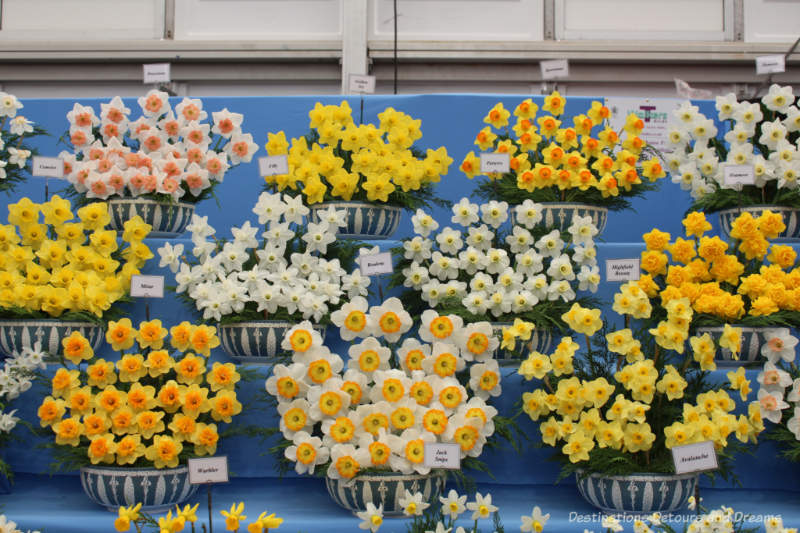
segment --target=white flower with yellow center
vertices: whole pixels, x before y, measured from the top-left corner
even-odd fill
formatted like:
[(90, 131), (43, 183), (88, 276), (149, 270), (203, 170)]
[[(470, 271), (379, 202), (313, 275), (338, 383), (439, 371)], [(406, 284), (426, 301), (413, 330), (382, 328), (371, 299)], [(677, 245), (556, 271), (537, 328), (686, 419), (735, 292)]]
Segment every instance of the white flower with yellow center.
[(501, 384), (501, 377), (498, 362), (491, 358), (488, 362), (473, 365), (470, 369), (470, 375), (469, 386), (474, 392), (476, 397), (487, 400), (491, 397), (495, 397), (500, 395), (502, 391)]
[(734, 112), (734, 119), (738, 125), (745, 129), (752, 135), (754, 134), (756, 125), (763, 120), (763, 114), (760, 105), (756, 103), (740, 102)]
[(342, 380), (339, 376), (327, 380), (323, 385), (309, 387), (306, 397), (310, 404), (309, 415), (314, 421), (319, 421), (340, 416), (347, 413), (349, 408), (351, 399), (350, 395), (341, 390)]
[(418, 331), (419, 337), (423, 342), (444, 342), (463, 327), (463, 319), (455, 315), (440, 315), (435, 310), (428, 309), (423, 312), (421, 316), (421, 324)]
[(296, 354), (305, 352), (314, 348), (323, 346), (322, 338), (319, 332), (313, 328), (310, 321), (306, 320), (289, 329), (285, 334), (281, 342), (281, 348), (287, 351), (290, 351)]
[(783, 122), (788, 132), (792, 133), (800, 130), (800, 109), (795, 106), (790, 106), (786, 113), (786, 117)]
[(461, 302), (468, 312), (477, 315), (481, 315), (485, 314), (490, 304), (487, 293), (484, 291), (476, 291), (468, 293), (464, 298), (463, 297)]
[(413, 494), (406, 489), (403, 496), (398, 500), (405, 516), (421, 516), (425, 510), (431, 505), (427, 502), (423, 502), (423, 494), (419, 492)]
[(439, 280), (444, 281), (457, 278), (459, 273), (459, 261), (456, 257), (445, 255), (438, 251), (434, 251), (431, 258), (430, 274), (438, 278)]
[(424, 284), (421, 288), (421, 298), (431, 307), (436, 307), (445, 294), (446, 289), (446, 285), (435, 279), (431, 279), (429, 282)]
[(484, 498), (480, 493), (475, 493), (475, 502), (468, 502), (466, 505), (467, 510), (473, 511), (471, 518), (472, 520), (485, 519), (489, 518), (491, 514), (497, 511), (497, 507), (492, 504), (492, 499), (491, 494), (487, 494)]
[(359, 343), (352, 345), (348, 351), (349, 359), (347, 365), (348, 368), (357, 370), (368, 376), (372, 376), (374, 372), (381, 370), (388, 370), (391, 351), (389, 348), (382, 346), (380, 342), (374, 337), (368, 337)]
[(673, 116), (685, 127), (689, 127), (697, 118), (699, 115), (699, 107), (692, 105), (691, 102), (685, 101), (684, 100), (678, 108), (672, 111)]
[(351, 479), (363, 469), (368, 467), (369, 463), (369, 455), (366, 449), (357, 449), (353, 444), (335, 444), (330, 451), (330, 457), (331, 463), (327, 471), (327, 476), (333, 479)]
[(426, 213), (421, 209), (417, 209), (416, 213), (412, 217), (413, 228), (415, 233), (423, 237), (428, 237), (432, 231), (435, 231), (439, 226), (438, 222), (430, 215)]
[(425, 267), (420, 265), (417, 261), (413, 261), (409, 267), (403, 269), (402, 272), (404, 280), (404, 286), (418, 290), (424, 285), (430, 281), (429, 270)]
[(718, 118), (721, 120), (728, 120), (733, 118), (733, 114), (738, 103), (735, 93), (728, 93), (728, 94), (717, 96), (715, 99), (715, 107), (718, 113)]
[(328, 447), (331, 448), (338, 444), (355, 443), (366, 433), (363, 428), (361, 419), (356, 411), (349, 411), (346, 416), (342, 415), (334, 419), (330, 418), (322, 421), (321, 428), (323, 435), (323, 444)]
[(461, 232), (453, 229), (449, 227), (445, 227), (435, 238), (440, 250), (444, 253), (454, 255), (460, 251), (464, 244), (461, 237)]
[(593, 293), (597, 292), (601, 278), (599, 272), (599, 268), (595, 266), (590, 267), (586, 266), (582, 266), (580, 271), (577, 276), (579, 283), (579, 290), (587, 290)]
[(508, 267), (499, 273), (497, 277), (496, 286), (503, 289), (507, 292), (517, 290), (522, 287), (523, 275), (517, 272), (512, 267)]
[(369, 436), (377, 436), (381, 430), (388, 431), (390, 427), (390, 415), (393, 405), (388, 402), (383, 400), (377, 401), (373, 400), (372, 403), (360, 405), (356, 408), (356, 413), (360, 421), (361, 425), (359, 429), (361, 433), (365, 433)]
[(485, 269), (487, 262), (486, 255), (480, 250), (471, 246), (470, 246), (465, 250), (461, 251), (458, 256), (459, 261), (458, 268), (471, 276), (475, 274), (479, 271)]
[(398, 358), (402, 369), (409, 374), (414, 371), (418, 370), (422, 370), (422, 363), (424, 359), (430, 356), (431, 350), (431, 345), (422, 343), (415, 338), (406, 338), (396, 352)]
[(289, 402), (279, 403), (277, 407), (278, 412), (281, 417), (279, 427), (283, 435), (287, 439), (292, 439), (297, 432), (304, 431), (310, 431), (314, 423), (309, 414), (311, 406), (307, 400), (303, 398), (299, 398)]
[(490, 323), (486, 322), (470, 323), (459, 330), (455, 337), (455, 341), (460, 351), (461, 357), (466, 361), (485, 361), (491, 358), (499, 345), (499, 340), (495, 337)]
[(481, 216), (481, 220), (491, 227), (496, 229), (508, 219), (508, 203), (493, 200), (480, 206)]
[(333, 324), (340, 328), (340, 337), (346, 341), (350, 341), (356, 338), (363, 338), (370, 335), (374, 325), (369, 320), (367, 313), (369, 306), (367, 300), (360, 296), (356, 296), (339, 309), (331, 314), (331, 320)]
[(399, 299), (394, 297), (387, 299), (382, 305), (370, 307), (369, 316), (375, 325), (374, 331), (374, 335), (378, 337), (384, 337), (388, 342), (393, 343), (398, 341), (402, 335), (408, 331), (412, 326), (413, 322), (410, 316), (404, 309)]
[(498, 274), (507, 268), (510, 264), (510, 260), (505, 249), (490, 248), (486, 253), (486, 271), (490, 274)]
[(468, 228), (468, 236), (466, 240), (467, 245), (471, 246), (479, 250), (485, 251), (491, 248), (493, 237), (494, 239), (494, 234), (484, 223), (477, 227), (472, 226)]
[(468, 394), (466, 390), (458, 381), (455, 377), (447, 377), (438, 381), (433, 388), (435, 400), (440, 404), (447, 415), (449, 416), (459, 408), (468, 399)]
[(330, 455), (330, 451), (327, 447), (323, 446), (320, 438), (312, 436), (304, 430), (296, 433), (292, 439), (292, 445), (286, 448), (283, 455), (290, 461), (295, 463), (295, 471), (299, 474), (313, 474), (315, 470), (316, 466), (326, 463)]
[(390, 405), (389, 419), (391, 430), (400, 432), (404, 430), (418, 425), (421, 418), (421, 408), (413, 398), (407, 397)]
[(539, 507), (535, 505), (530, 516), (521, 516), (522, 524), (520, 530), (524, 533), (530, 532), (537, 533), (541, 533), (550, 517), (549, 513), (543, 515)]
[(402, 370), (392, 369), (391, 370), (377, 371), (373, 375), (373, 379), (374, 383), (370, 392), (369, 397), (373, 402), (386, 401), (390, 403), (394, 403), (399, 401), (404, 397), (408, 395), (411, 385), (411, 379)]
[(362, 435), (359, 441), (359, 449), (366, 449), (370, 459), (369, 466), (375, 468), (388, 468), (392, 454), (392, 444), (396, 442), (397, 436), (389, 433), (384, 429), (380, 429), (375, 435), (370, 434)]
[(451, 489), (447, 496), (440, 496), (439, 499), (442, 505), (442, 513), (447, 516), (452, 520), (456, 520), (460, 514), (462, 514), (466, 509), (465, 504), (467, 499), (466, 495), (459, 496), (455, 490)]
[(516, 271), (523, 276), (531, 276), (540, 272), (543, 270), (543, 257), (533, 249), (529, 249), (523, 253), (518, 253), (515, 257), (514, 262)]
[(467, 419), (472, 419), (472, 423), (479, 427), (482, 437), (487, 438), (493, 434), (495, 430), (494, 417), (498, 414), (498, 410), (494, 407), (486, 403), (486, 401), (477, 397), (473, 397), (460, 407), (457, 413), (463, 416)]
[(512, 302), (511, 293), (500, 287), (496, 287), (488, 296), (490, 304), (489, 309), (490, 313), (496, 318), (511, 312)]
[(421, 262), (431, 257), (433, 241), (415, 235), (411, 240), (407, 240), (403, 242), (404, 252), (404, 258), (409, 260)]
[(574, 300), (576, 295), (568, 280), (558, 280), (552, 282), (548, 287), (548, 291), (547, 300), (554, 301), (560, 299), (566, 302)]
[(543, 208), (541, 204), (534, 203), (531, 199), (527, 199), (514, 208), (517, 223), (522, 225), (529, 229), (531, 229), (542, 220), (542, 214)]
[(444, 433), (447, 430), (449, 419), (446, 408), (437, 401), (430, 404), (427, 408), (423, 410), (422, 417), (422, 428), (427, 432), (441, 440)]
[(292, 358), (292, 362), (303, 364), (306, 368), (306, 375), (309, 385), (315, 384), (319, 385), (336, 375), (343, 369), (344, 363), (339, 355), (331, 352), (326, 346), (311, 348), (305, 352), (295, 352)]
[(273, 367), (272, 374), (266, 381), (266, 391), (273, 396), (280, 402), (288, 402), (298, 397), (304, 397), (308, 387), (306, 369), (304, 365), (297, 363), (293, 363), (289, 365), (278, 364)]
[(357, 370), (350, 369), (346, 370), (342, 378), (341, 390), (350, 396), (350, 405), (355, 406), (361, 403), (368, 401), (369, 381), (368, 376)]
[(422, 366), (424, 371), (429, 375), (435, 375), (441, 378), (454, 376), (456, 372), (463, 370), (465, 363), (464, 359), (460, 357), (460, 351), (454, 343), (434, 342), (432, 346), (431, 355), (423, 360)]
[(545, 235), (536, 242), (535, 246), (539, 252), (544, 257), (556, 257), (561, 254), (564, 247), (564, 242), (561, 238), (559, 230), (554, 230)]
[(552, 280), (568, 280), (570, 281), (575, 279), (575, 275), (569, 255), (565, 254), (562, 254), (554, 258), (553, 258), (546, 272), (548, 276), (550, 276)]
[(414, 472), (425, 475), (430, 472), (430, 468), (425, 466), (424, 462), (425, 454), (425, 443), (433, 443), (437, 441), (436, 436), (427, 431), (421, 431), (415, 427), (404, 430), (397, 439), (392, 442), (392, 450), (393, 454), (390, 460), (390, 465), (393, 471), (401, 472), (407, 474)]
[(520, 226), (515, 225), (510, 235), (506, 236), (505, 242), (509, 245), (511, 252), (516, 254), (524, 252), (531, 248), (534, 242), (534, 238), (528, 230)]
[(789, 107), (794, 103), (795, 99), (793, 95), (793, 90), (792, 86), (784, 86), (782, 87), (777, 84), (772, 84), (769, 89), (767, 94), (760, 100), (769, 110), (777, 112), (784, 115), (788, 113)]
[(473, 457), (479, 456), (482, 451), (485, 440), (481, 434), (480, 429), (473, 419), (467, 419), (462, 415), (456, 414), (449, 419), (447, 428), (443, 435), (443, 441), (458, 444), (460, 447), (460, 455), (462, 459), (468, 456)]
[(468, 227), (472, 224), (478, 222), (479, 219), (478, 214), (479, 206), (470, 202), (467, 198), (463, 198), (456, 204), (452, 208), (453, 215), (451, 219), (452, 223), (462, 225), (460, 226)]
[(775, 119), (774, 121), (766, 121), (761, 124), (761, 135), (758, 141), (769, 148), (770, 150), (774, 150), (780, 142), (786, 139), (787, 129), (779, 119)]

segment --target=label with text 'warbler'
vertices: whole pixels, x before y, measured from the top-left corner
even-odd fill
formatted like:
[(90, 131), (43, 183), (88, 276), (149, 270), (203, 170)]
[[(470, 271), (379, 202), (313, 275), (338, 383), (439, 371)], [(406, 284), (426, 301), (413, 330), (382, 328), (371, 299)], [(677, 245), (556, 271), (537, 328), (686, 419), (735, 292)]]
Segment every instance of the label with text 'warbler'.
[(188, 458), (189, 484), (226, 483), (229, 481), (228, 464), (227, 456), (214, 456), (216, 457), (192, 458)]
[(716, 470), (718, 467), (717, 455), (713, 441), (705, 441), (697, 443), (673, 447), (671, 450), (675, 467), (675, 473), (678, 474)]
[(431, 468), (436, 468), (457, 470), (460, 469), (460, 461), (461, 445), (453, 443), (425, 443), (424, 448), (424, 466)]

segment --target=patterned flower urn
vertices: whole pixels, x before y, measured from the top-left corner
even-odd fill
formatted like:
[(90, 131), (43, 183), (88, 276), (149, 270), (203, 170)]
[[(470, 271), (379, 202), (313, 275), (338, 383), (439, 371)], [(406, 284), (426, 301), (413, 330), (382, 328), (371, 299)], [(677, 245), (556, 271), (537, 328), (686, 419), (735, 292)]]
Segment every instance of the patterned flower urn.
[[(554, 335), (552, 330), (541, 328), (535, 328), (531, 334), (531, 338), (527, 341), (521, 341), (521, 345), (525, 348), (525, 353), (532, 351), (537, 351), (541, 353), (548, 353), (553, 343)], [(517, 351), (511, 351), (498, 347), (495, 351), (493, 357), (502, 366), (518, 366), (521, 360)], [(502, 332), (504, 328), (512, 326), (512, 322), (492, 322), (492, 331), (497, 338), (502, 344)]]
[(386, 239), (392, 236), (397, 229), (402, 215), (401, 207), (373, 203), (351, 202), (324, 202), (310, 206), (310, 217), (313, 222), (318, 222), (320, 217), (319, 212), (326, 210), (330, 207), (346, 211), (346, 220), (347, 224), (338, 231), (337, 235), (342, 238), (361, 239)]
[(699, 476), (695, 473), (679, 475), (643, 473), (620, 476), (608, 476), (600, 473), (586, 474), (579, 471), (576, 475), (576, 483), (581, 496), (589, 503), (597, 508), (610, 513), (638, 513), (647, 514), (655, 512), (672, 512), (684, 507), (689, 497), (693, 495)]
[(412, 493), (421, 492), (423, 496), (423, 501), (431, 503), (437, 501), (445, 485), (446, 477), (442, 472), (434, 471), (428, 474), (406, 474), (390, 472), (360, 475), (349, 480), (326, 477), (326, 487), (331, 498), (340, 506), (354, 513), (366, 510), (367, 503), (373, 503), (376, 507), (383, 504), (383, 514), (389, 516), (398, 516), (403, 514), (403, 507), (398, 500), (404, 497), (406, 489)]
[(189, 483), (188, 466), (161, 469), (102, 466), (87, 466), (80, 469), (80, 477), (83, 490), (92, 501), (115, 513), (120, 506), (128, 506), (142, 502), (142, 510), (149, 512), (160, 512), (181, 504), (193, 496), (198, 486)]
[(783, 221), (787, 228), (773, 240), (780, 241), (796, 241), (800, 240), (800, 210), (795, 208), (771, 205), (758, 205), (756, 206), (751, 206), (731, 208), (719, 211), (720, 226), (724, 236), (729, 237), (732, 224), (739, 215), (746, 212), (751, 214), (754, 218), (758, 218), (764, 211), (768, 210), (774, 213), (780, 213), (783, 217)]
[(138, 198), (126, 199), (114, 198), (107, 201), (111, 218), (109, 228), (118, 231), (123, 231), (125, 222), (138, 215), (148, 224), (153, 227), (149, 237), (160, 238), (173, 238), (182, 234), (190, 222), (196, 205), (182, 202), (164, 203), (145, 198)]
[[(293, 322), (265, 320), (222, 324), (218, 328), (221, 346), (231, 359), (238, 363), (261, 363), (270, 364), (283, 361), (290, 356), (291, 352), (286, 352), (280, 347), (281, 341), (287, 331), (297, 324)], [(325, 325), (316, 325), (312, 326), (325, 338)]]
[[(542, 218), (537, 225), (548, 229), (558, 229), (564, 233), (571, 226), (575, 217), (591, 217), (593, 223), (598, 229), (597, 237), (602, 234), (606, 226), (608, 215), (608, 209), (601, 207), (585, 204), (577, 203), (543, 202)], [(512, 225), (516, 224), (516, 213), (510, 209), (510, 217)]]
[[(759, 327), (739, 326), (742, 332), (741, 339), (741, 350), (738, 355), (738, 359), (733, 359), (730, 349), (718, 348), (715, 357), (716, 364), (720, 366), (750, 366), (762, 363), (764, 359), (761, 355), (761, 348), (765, 341), (764, 334), (775, 329), (771, 327)], [(697, 327), (697, 335), (708, 333), (717, 341), (724, 330), (724, 327), (708, 327)]]
[(61, 340), (69, 336), (72, 331), (78, 331), (88, 340), (93, 349), (98, 350), (104, 338), (104, 329), (101, 325), (89, 322), (63, 321), (56, 319), (35, 319), (33, 320), (0, 320), (0, 353), (5, 356), (10, 356), (14, 352), (19, 352), (26, 347), (30, 348), (39, 342), (42, 350), (50, 354), (52, 359), (56, 357), (62, 352)]

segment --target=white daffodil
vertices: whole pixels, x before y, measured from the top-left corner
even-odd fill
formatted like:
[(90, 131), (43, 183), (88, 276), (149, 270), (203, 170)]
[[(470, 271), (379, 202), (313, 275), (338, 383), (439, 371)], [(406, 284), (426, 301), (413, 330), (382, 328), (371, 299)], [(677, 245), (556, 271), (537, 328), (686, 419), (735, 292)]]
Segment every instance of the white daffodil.
[(26, 166), (27, 161), (33, 153), (29, 150), (13, 147), (8, 147), (7, 150), (9, 154), (8, 163), (22, 168)]
[(764, 388), (759, 389), (757, 399), (758, 399), (761, 415), (765, 419), (777, 424), (780, 422), (782, 415), (782, 410), (788, 408), (789, 406), (783, 399), (782, 391), (771, 392)]
[(512, 253), (517, 254), (526, 252), (533, 246), (534, 238), (528, 230), (520, 226), (514, 226), (512, 233), (505, 238), (506, 242), (509, 246)]
[(468, 312), (477, 315), (485, 315), (490, 303), (486, 291), (474, 291), (469, 293), (463, 297), (461, 302)]
[(788, 108), (786, 115), (786, 117), (783, 122), (788, 132), (792, 133), (800, 130), (800, 109), (796, 106), (793, 105)]
[(9, 130), (12, 135), (16, 135), (21, 136), (27, 133), (33, 133), (33, 123), (25, 117), (20, 114), (12, 119), (9, 123)]
[(425, 260), (430, 258), (432, 254), (433, 241), (419, 236), (416, 236), (411, 239), (403, 241), (404, 255), (405, 259), (422, 263)]
[(429, 269), (431, 275), (437, 277), (439, 280), (444, 281), (457, 278), (458, 274), (459, 260), (455, 257), (445, 255), (438, 251), (432, 253), (431, 262)]
[(410, 316), (403, 307), (399, 299), (394, 297), (385, 300), (383, 304), (371, 307), (369, 311), (370, 317), (375, 325), (374, 332), (377, 337), (383, 336), (389, 342), (397, 342), (403, 334), (409, 330), (413, 322)]
[(412, 223), (414, 232), (422, 237), (428, 237), (432, 231), (435, 231), (439, 226), (438, 222), (430, 215), (426, 213), (421, 209), (417, 209), (416, 213), (412, 217)]
[(336, 231), (331, 228), (330, 224), (326, 221), (321, 221), (319, 224), (309, 223), (307, 225), (306, 233), (300, 238), (307, 243), (306, 252), (319, 252), (322, 254), (326, 253), (328, 245), (336, 240)]
[(563, 280), (575, 280), (575, 275), (569, 255), (565, 254), (562, 254), (554, 258), (553, 258), (546, 272), (549, 277), (554, 281)]
[(759, 104), (757, 103), (740, 102), (734, 112), (734, 119), (737, 125), (739, 125), (750, 132), (750, 136), (754, 134), (756, 125), (763, 120), (763, 114)]
[(403, 269), (402, 272), (404, 280), (404, 286), (418, 290), (420, 290), (422, 286), (430, 281), (429, 273), (427, 269), (415, 261), (408, 267)]
[(760, 155), (754, 156), (752, 161), (754, 172), (754, 184), (759, 187), (763, 187), (769, 181), (776, 179), (775, 172), (776, 169), (774, 164)]
[(347, 414), (351, 399), (350, 395), (341, 390), (342, 382), (340, 378), (337, 377), (326, 380), (322, 385), (315, 385), (308, 388), (306, 396), (310, 406), (308, 413), (311, 418), (314, 422), (319, 422), (330, 419), (334, 419)]
[(508, 267), (498, 274), (495, 286), (502, 287), (507, 292), (516, 291), (522, 287), (523, 275), (517, 272), (512, 267)]
[(672, 111), (673, 116), (677, 119), (679, 123), (687, 127), (695, 121), (699, 115), (699, 107), (692, 105), (691, 102), (683, 101), (678, 108)]
[(531, 310), (539, 302), (539, 298), (535, 296), (532, 292), (526, 289), (514, 291), (509, 295), (512, 302), (511, 312), (518, 314), (523, 313)]
[(576, 296), (574, 290), (568, 280), (557, 280), (550, 283), (547, 290), (547, 300), (554, 301), (560, 299), (565, 302), (569, 302), (575, 299)]
[(22, 103), (13, 95), (5, 92), (0, 91), (0, 117), (7, 117), (12, 118), (16, 116), (18, 110), (24, 107)]
[(242, 163), (249, 163), (252, 159), (253, 155), (258, 151), (258, 145), (253, 142), (252, 134), (248, 133), (244, 134), (238, 133), (232, 135), (229, 143), (225, 145), (224, 149), (231, 163), (235, 165)]
[(794, 103), (795, 99), (793, 95), (793, 88), (790, 86), (784, 86), (782, 87), (777, 84), (772, 84), (769, 89), (767, 94), (762, 97), (761, 101), (769, 110), (777, 112), (781, 114), (786, 115), (790, 106)]
[(478, 222), (479, 218), (478, 213), (480, 207), (476, 204), (472, 203), (466, 198), (462, 198), (459, 202), (452, 207), (453, 215), (451, 219), (452, 223), (467, 227), (474, 223)]
[(449, 227), (445, 227), (435, 238), (440, 250), (444, 253), (454, 255), (458, 253), (463, 248), (463, 242), (461, 238), (461, 232), (455, 230)]
[(581, 245), (588, 246), (593, 244), (594, 237), (598, 234), (598, 229), (590, 216), (581, 217), (577, 216), (573, 218), (572, 223), (568, 229), (568, 231), (572, 236), (572, 243), (575, 245)]
[(794, 434), (796, 440), (800, 441), (800, 407), (795, 407), (793, 416), (787, 421), (787, 429)]
[(623, 531), (623, 527), (618, 519), (612, 515), (608, 515), (603, 517), (601, 523), (601, 527), (605, 528), (614, 532), (618, 532)]
[(421, 288), (421, 299), (427, 303), (429, 307), (436, 307), (444, 296), (445, 290), (445, 285), (436, 279), (431, 279), (430, 281), (424, 284)]
[(413, 494), (406, 489), (403, 496), (398, 501), (400, 505), (403, 509), (403, 513), (407, 516), (421, 516), (425, 510), (430, 506), (430, 504), (422, 501), (423, 497), (423, 494), (419, 492)]
[(492, 240), (494, 237), (494, 233), (484, 223), (477, 227), (472, 226), (468, 228), (468, 236), (466, 240), (467, 245), (471, 246), (479, 250), (486, 251), (492, 247)]
[(451, 489), (447, 496), (440, 496), (439, 499), (442, 505), (442, 511), (444, 515), (449, 517), (452, 520), (456, 520), (466, 509), (465, 503), (466, 505), (467, 495), (459, 495), (455, 490)]
[(285, 203), (281, 199), (280, 194), (272, 194), (265, 192), (260, 194), (256, 203), (252, 210), (254, 214), (258, 215), (258, 222), (263, 225), (280, 219), (287, 207)]
[(298, 474), (313, 474), (317, 466), (327, 462), (330, 454), (329, 448), (323, 446), (320, 438), (312, 436), (303, 430), (295, 434), (292, 440), (293, 444), (285, 449), (284, 456), (290, 461), (295, 462), (295, 469)]
[(241, 131), (241, 127), (244, 118), (242, 114), (237, 113), (233, 113), (224, 108), (222, 111), (212, 112), (212, 119), (214, 123), (212, 130), (212, 132), (225, 138), (230, 138), (232, 135), (237, 134)]
[(351, 274), (342, 276), (342, 289), (347, 292), (349, 298), (352, 298), (356, 296), (367, 296), (369, 286), (371, 282), (370, 277), (362, 275), (359, 269), (355, 269)]
[(252, 227), (249, 221), (247, 221), (240, 227), (232, 227), (231, 232), (234, 238), (234, 242), (240, 245), (246, 249), (258, 246), (258, 241), (255, 234), (259, 231), (257, 227)]
[(431, 346), (416, 339), (411, 337), (405, 339), (396, 352), (401, 368), (409, 374), (416, 370), (422, 370), (422, 361), (431, 355)]
[(486, 272), (490, 274), (498, 274), (506, 269), (510, 264), (510, 259), (506, 250), (499, 248), (490, 248), (486, 253), (486, 259), (487, 263), (486, 268)]
[[(327, 472), (328, 477), (335, 479), (352, 479), (362, 468), (366, 468), (369, 463), (369, 455), (367, 450), (359, 449), (350, 444), (337, 444), (331, 446), (330, 455), (331, 462)], [(371, 529), (374, 533), (380, 525), (380, 520), (382, 516), (382, 505), (377, 509), (371, 502), (367, 504), (367, 510), (362, 513), (358, 513), (359, 518), (369, 522), (374, 528), (358, 526), (364, 529)]]
[(718, 118), (721, 120), (728, 120), (733, 118), (733, 114), (738, 103), (735, 93), (728, 93), (728, 94), (715, 97), (715, 107), (718, 113)]
[[(446, 528), (442, 522), (437, 522), (435, 530), (426, 530), (425, 533), (450, 533), (452, 529), (452, 527), (448, 528)], [(464, 530), (462, 529), (464, 528), (459, 526), (459, 530)]]
[(470, 246), (465, 250), (461, 251), (458, 255), (459, 261), (459, 269), (465, 271), (468, 275), (473, 275), (480, 270), (482, 270), (486, 267), (487, 261), (486, 255), (482, 251)]
[(494, 200), (480, 206), (481, 216), (481, 220), (489, 226), (496, 229), (508, 219), (508, 202), (498, 202)]
[(697, 141), (701, 142), (705, 142), (717, 135), (718, 131), (712, 119), (708, 119), (700, 115), (691, 125), (690, 135)]
[(749, 138), (752, 132), (745, 128), (740, 125), (737, 125), (724, 134), (724, 140), (728, 143), (732, 145), (744, 144), (749, 142)]
[(468, 502), (466, 505), (467, 510), (473, 511), (471, 518), (472, 520), (485, 519), (489, 518), (491, 514), (497, 511), (497, 507), (492, 504), (492, 499), (491, 494), (487, 494), (484, 498), (480, 493), (475, 493), (475, 502)]
[(522, 225), (529, 229), (531, 229), (542, 220), (542, 205), (534, 203), (531, 199), (527, 199), (514, 208), (516, 215), (517, 223)]
[(500, 287), (496, 287), (493, 291), (488, 294), (489, 304), (490, 302), (489, 310), (492, 315), (496, 318), (511, 312), (512, 303), (512, 299), (510, 294)]
[(586, 266), (582, 266), (580, 271), (577, 276), (579, 283), (578, 290), (587, 290), (593, 293), (597, 292), (601, 279), (598, 266), (594, 266), (590, 267)]
[(560, 256), (564, 247), (564, 242), (561, 238), (559, 230), (554, 230), (539, 239), (535, 245), (536, 248), (543, 257), (555, 257)]
[(522, 524), (520, 530), (523, 532), (528, 532), (541, 533), (550, 517), (549, 513), (543, 515), (539, 507), (535, 505), (530, 516), (526, 515), (521, 517)]
[[(349, 359), (347, 368), (358, 370), (369, 377), (373, 376), (373, 373), (380, 370), (388, 370), (392, 351), (382, 345), (375, 337), (368, 337), (358, 344), (353, 344), (348, 350)], [(369, 318), (365, 314), (364, 319)]]
[(778, 186), (781, 188), (796, 189), (798, 186), (798, 180), (800, 180), (800, 160), (789, 162), (782, 160), (778, 165), (776, 174), (778, 178)]
[(487, 401), (490, 397), (496, 397), (500, 395), (502, 390), (500, 370), (496, 360), (491, 359), (486, 362), (473, 365), (470, 368), (470, 376), (469, 387), (475, 392), (475, 396)]
[(761, 123), (761, 135), (758, 140), (762, 144), (766, 145), (770, 150), (774, 150), (780, 142), (786, 139), (787, 129), (779, 119), (775, 119), (773, 122), (765, 121)]
[(780, 393), (782, 395), (784, 390), (792, 384), (792, 379), (790, 374), (777, 366), (770, 361), (766, 361), (762, 370), (757, 377), (757, 381), (770, 392)]

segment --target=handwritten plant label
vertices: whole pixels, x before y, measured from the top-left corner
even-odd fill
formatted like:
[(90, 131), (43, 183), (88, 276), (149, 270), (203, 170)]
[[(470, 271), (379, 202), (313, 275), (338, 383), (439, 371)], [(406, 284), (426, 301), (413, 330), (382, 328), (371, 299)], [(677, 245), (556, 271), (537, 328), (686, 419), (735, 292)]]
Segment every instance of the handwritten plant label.
[(718, 469), (718, 460), (713, 440), (681, 446), (671, 448), (676, 474), (681, 474), (714, 470)]
[(753, 165), (738, 165), (726, 164), (723, 166), (724, 178), (724, 184), (732, 186), (753, 185), (755, 181), (754, 170)]
[(510, 169), (510, 155), (507, 153), (480, 153), (480, 170), (484, 173), (507, 173)]
[(351, 74), (349, 77), (349, 89), (351, 93), (371, 94), (375, 92), (376, 79), (375, 76)]
[(610, 282), (625, 281), (635, 281), (640, 279), (640, 258), (628, 258), (624, 259), (606, 259), (606, 281)]
[(32, 175), (38, 177), (43, 177), (63, 179), (64, 175), (64, 163), (61, 158), (53, 157), (34, 156), (32, 159)]
[(369, 276), (385, 274), (391, 274), (393, 271), (392, 257), (390, 252), (382, 252), (375, 254), (363, 255), (359, 257), (359, 261), (361, 273), (366, 276)]
[(544, 80), (569, 77), (569, 63), (567, 59), (554, 59), (556, 60), (540, 61), (541, 75)]
[(169, 83), (171, 81), (171, 77), (170, 73), (171, 67), (170, 63), (157, 63), (153, 64), (143, 64), (143, 80), (145, 84)]
[(756, 63), (756, 71), (757, 75), (775, 73), (781, 73), (785, 72), (785, 56), (780, 54), (775, 55), (769, 55), (756, 57), (755, 61)]
[(431, 468), (436, 468), (457, 470), (460, 469), (460, 454), (461, 448), (459, 444), (451, 443), (425, 443), (424, 456), (424, 466)]
[(188, 458), (189, 481), (191, 484), (227, 483), (229, 480), (227, 456), (218, 456), (214, 457), (194, 458)]
[(164, 276), (154, 275), (132, 275), (131, 282), (130, 297), (156, 298), (164, 298)]
[(259, 168), (259, 172), (261, 176), (266, 176), (283, 175), (289, 173), (288, 158), (285, 154), (282, 155), (277, 155), (258, 158)]

